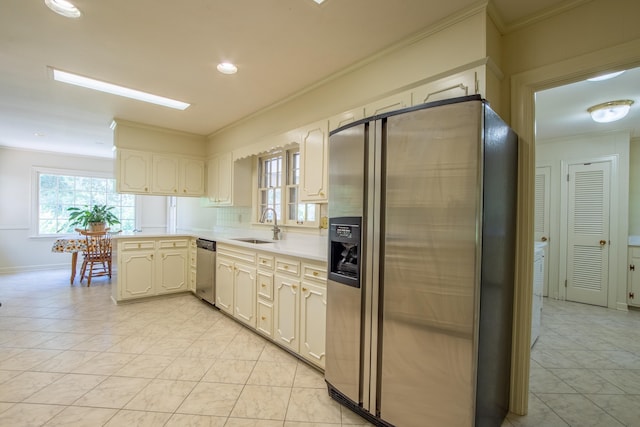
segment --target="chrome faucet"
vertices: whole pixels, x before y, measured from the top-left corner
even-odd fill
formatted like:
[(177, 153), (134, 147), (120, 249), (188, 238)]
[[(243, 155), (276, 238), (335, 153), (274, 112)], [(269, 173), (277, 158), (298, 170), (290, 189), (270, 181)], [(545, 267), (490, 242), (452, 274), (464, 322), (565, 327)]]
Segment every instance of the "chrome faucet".
[(277, 215), (276, 210), (270, 207), (266, 207), (268, 208), (265, 208), (259, 221), (260, 223), (264, 223), (265, 221), (266, 214), (269, 210), (273, 212), (274, 221), (273, 232), (273, 240), (279, 240), (280, 238), (280, 234), (281, 230), (278, 226), (277, 221)]

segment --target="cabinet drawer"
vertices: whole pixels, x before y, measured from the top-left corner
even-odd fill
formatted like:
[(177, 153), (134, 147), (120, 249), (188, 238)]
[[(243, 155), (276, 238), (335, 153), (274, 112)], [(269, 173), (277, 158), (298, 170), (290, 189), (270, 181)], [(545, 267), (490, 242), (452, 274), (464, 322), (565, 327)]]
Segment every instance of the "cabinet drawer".
[(302, 272), (303, 278), (308, 279), (313, 279), (322, 281), (326, 281), (327, 277), (327, 272), (325, 266), (304, 264), (302, 266)]
[(257, 330), (266, 336), (271, 337), (273, 332), (273, 304), (258, 300), (257, 316)]
[(631, 257), (640, 257), (640, 247), (630, 247), (630, 251)]
[(248, 250), (244, 250), (240, 248), (233, 246), (228, 245), (218, 244), (216, 249), (218, 255), (222, 255), (232, 259), (235, 261), (240, 261), (245, 263), (250, 264), (255, 266), (256, 262), (256, 252)]
[(188, 240), (186, 239), (178, 239), (176, 240), (159, 240), (158, 245), (159, 249), (178, 248), (187, 248), (188, 246)]
[(272, 301), (273, 299), (273, 274), (269, 272), (269, 273), (258, 271), (257, 276), (258, 283), (257, 288), (259, 297)]
[(258, 266), (261, 268), (269, 269), (273, 269), (274, 265), (274, 256), (259, 253), (258, 255), (257, 253)]
[(292, 259), (282, 258), (276, 258), (275, 262), (276, 264), (276, 271), (282, 273), (290, 274), (292, 275), (299, 276), (300, 272), (300, 262), (296, 260)]
[(155, 241), (122, 241), (121, 248), (122, 251), (129, 250), (138, 250), (142, 249), (149, 250), (153, 250), (155, 247)]

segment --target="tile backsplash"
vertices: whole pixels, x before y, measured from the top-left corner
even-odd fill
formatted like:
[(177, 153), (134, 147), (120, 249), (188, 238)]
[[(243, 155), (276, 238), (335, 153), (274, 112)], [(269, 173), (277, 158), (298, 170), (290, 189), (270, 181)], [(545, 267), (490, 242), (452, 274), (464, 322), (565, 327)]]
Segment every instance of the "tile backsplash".
[(251, 207), (222, 207), (217, 209), (216, 210), (216, 225), (226, 227), (249, 227), (251, 219)]

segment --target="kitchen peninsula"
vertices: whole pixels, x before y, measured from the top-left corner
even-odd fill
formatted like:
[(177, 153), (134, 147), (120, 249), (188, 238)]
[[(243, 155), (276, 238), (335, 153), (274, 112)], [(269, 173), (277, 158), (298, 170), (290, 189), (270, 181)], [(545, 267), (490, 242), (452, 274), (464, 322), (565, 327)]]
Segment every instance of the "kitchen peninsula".
[[(114, 258), (116, 262), (117, 279), (112, 291), (112, 299), (116, 303), (183, 292), (195, 292), (196, 264), (196, 238), (203, 238), (217, 242), (215, 305), (223, 312), (244, 325), (320, 368), (324, 368), (326, 293), (326, 267), (327, 249), (325, 236), (286, 234), (283, 240), (272, 241), (265, 231), (227, 229), (215, 231), (188, 231), (173, 233), (138, 233), (124, 234), (114, 237)], [(248, 237), (264, 243), (247, 243)]]

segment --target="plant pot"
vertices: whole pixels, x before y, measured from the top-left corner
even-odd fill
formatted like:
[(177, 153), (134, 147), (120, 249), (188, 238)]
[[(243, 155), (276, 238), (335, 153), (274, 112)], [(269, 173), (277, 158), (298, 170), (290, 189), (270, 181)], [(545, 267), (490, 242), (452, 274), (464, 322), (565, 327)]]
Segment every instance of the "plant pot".
[(103, 222), (93, 222), (89, 223), (89, 231), (94, 232), (104, 232), (105, 230), (105, 223)]

